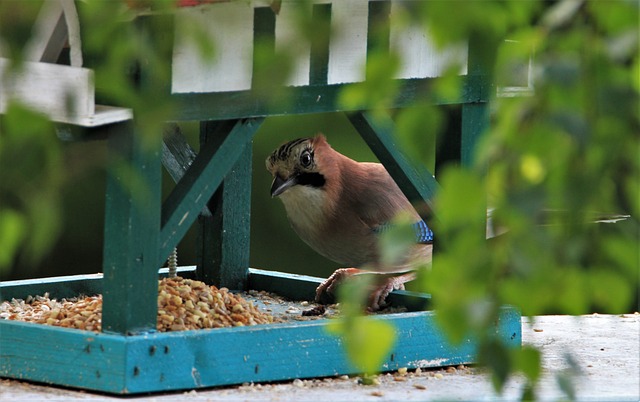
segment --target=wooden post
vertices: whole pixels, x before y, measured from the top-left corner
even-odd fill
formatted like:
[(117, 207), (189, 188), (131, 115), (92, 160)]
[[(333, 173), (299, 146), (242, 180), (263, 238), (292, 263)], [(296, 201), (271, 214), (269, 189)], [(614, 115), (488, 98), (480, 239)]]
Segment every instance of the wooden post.
[(478, 140), (483, 131), (489, 127), (489, 103), (493, 86), (491, 80), (492, 63), (495, 59), (497, 45), (475, 37), (469, 38), (468, 57), (467, 89), (476, 96), (476, 99), (462, 104), (462, 119), (460, 157), (463, 166), (472, 166), (474, 155)]
[(105, 230), (103, 264), (104, 279), (102, 328), (104, 332), (118, 333), (126, 335), (156, 330), (158, 278), (158, 235), (160, 227), (161, 179), (160, 136), (140, 139), (140, 132), (131, 121), (112, 126), (108, 139), (109, 157), (107, 176), (105, 215)]
[[(243, 147), (235, 163), (225, 176), (223, 181), (207, 204), (212, 214), (201, 214), (198, 219), (197, 264), (197, 277), (206, 283), (233, 289), (245, 289), (247, 281), (249, 262), (251, 197), (252, 142), (250, 139)], [(202, 122), (200, 136), (202, 145), (213, 142), (219, 143), (237, 123), (233, 120), (220, 122)]]

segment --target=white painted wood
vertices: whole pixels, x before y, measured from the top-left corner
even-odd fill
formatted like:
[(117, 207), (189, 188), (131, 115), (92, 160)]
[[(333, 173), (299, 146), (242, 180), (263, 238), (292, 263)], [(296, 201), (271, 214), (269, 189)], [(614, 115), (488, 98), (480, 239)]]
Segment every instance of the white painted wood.
[(20, 71), (10, 71), (10, 60), (0, 57), (0, 113), (5, 113), (9, 100), (17, 100), (34, 109), (47, 115), (52, 121), (90, 127), (132, 119), (132, 111), (128, 109), (97, 105), (94, 102), (94, 96), (93, 71), (88, 69), (47, 63), (24, 62)]
[[(239, 2), (221, 3), (179, 9), (176, 13), (176, 39), (173, 56), (172, 93), (185, 93), (220, 92), (250, 89), (251, 85), (253, 62), (253, 7), (250, 2), (238, 1)], [(203, 57), (193, 40), (196, 36), (204, 35), (205, 39), (213, 41), (215, 48), (215, 54), (212, 60)]]
[(108, 124), (125, 121), (133, 119), (133, 112), (131, 109), (125, 108), (101, 105), (95, 104), (95, 112), (93, 115), (83, 116), (78, 116), (77, 118), (66, 121), (66, 123), (73, 124), (85, 127), (96, 127)]
[(67, 29), (68, 39), (70, 50), (70, 65), (76, 67), (82, 67), (83, 63), (81, 40), (81, 35), (77, 10), (75, 6), (74, 0), (59, 0), (63, 8)]
[(366, 60), (367, 54), (368, 0), (344, 0), (333, 2), (332, 7), (332, 34), (330, 42), (329, 58), (327, 82), (333, 84), (364, 81)]
[(0, 112), (5, 111), (8, 99), (16, 99), (46, 114), (54, 120), (65, 119), (75, 116), (86, 116), (94, 113), (94, 94), (93, 71), (88, 69), (45, 63), (24, 62), (20, 71), (9, 71), (10, 60), (6, 59), (0, 59), (0, 71), (2, 75), (2, 84), (0, 88)]
[(73, 0), (48, 0), (43, 3), (33, 28), (33, 34), (26, 46), (25, 55), (25, 60), (30, 61), (36, 61), (52, 63), (56, 62), (64, 46), (69, 42), (70, 52), (70, 64), (75, 67), (81, 67), (83, 63), (80, 33), (79, 20), (75, 4)]
[[(292, 86), (302, 86), (309, 85), (310, 59), (310, 42), (301, 36), (296, 23), (297, 17), (297, 12), (296, 7), (300, 7), (293, 1), (283, 1), (279, 13), (276, 17), (275, 34), (275, 49), (277, 53), (281, 53), (288, 54), (293, 56), (293, 67), (289, 77), (285, 84)], [(311, 8), (309, 3), (308, 8), (305, 12), (311, 12)]]
[(402, 6), (403, 1), (392, 1), (390, 17), (391, 22), (390, 43), (390, 50), (397, 53), (401, 60), (401, 65), (396, 77), (404, 79), (414, 78), (440, 77), (449, 66), (456, 64), (461, 66), (460, 74), (466, 74), (467, 68), (467, 43), (441, 50), (437, 49), (433, 41), (429, 36), (426, 29), (421, 26), (408, 24), (404, 15), (406, 11)]
[(33, 27), (32, 31), (33, 33), (25, 48), (24, 55), (24, 59), (28, 61), (55, 63), (57, 60), (67, 40), (67, 32), (62, 5), (59, 1), (54, 0), (43, 3)]

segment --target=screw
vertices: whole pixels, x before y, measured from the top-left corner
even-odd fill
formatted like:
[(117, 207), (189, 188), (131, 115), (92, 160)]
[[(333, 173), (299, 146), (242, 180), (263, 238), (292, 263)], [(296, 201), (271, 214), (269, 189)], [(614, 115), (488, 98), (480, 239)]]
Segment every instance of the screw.
[(169, 278), (173, 278), (176, 277), (177, 273), (177, 248), (174, 248), (171, 254), (169, 255), (168, 260), (168, 266), (169, 270), (168, 275)]

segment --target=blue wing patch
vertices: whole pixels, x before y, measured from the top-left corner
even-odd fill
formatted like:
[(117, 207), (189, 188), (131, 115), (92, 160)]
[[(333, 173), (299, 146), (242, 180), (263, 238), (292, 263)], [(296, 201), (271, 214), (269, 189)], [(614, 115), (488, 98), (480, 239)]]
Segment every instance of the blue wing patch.
[(432, 243), (434, 238), (433, 231), (429, 228), (425, 222), (421, 220), (417, 222), (412, 225), (416, 231), (417, 243)]
[[(425, 222), (421, 220), (411, 225), (414, 230), (416, 234), (416, 242), (421, 244), (425, 244), (432, 243), (434, 238), (434, 232), (429, 228)], [(374, 233), (381, 233), (387, 231), (394, 225), (387, 223), (374, 228)]]

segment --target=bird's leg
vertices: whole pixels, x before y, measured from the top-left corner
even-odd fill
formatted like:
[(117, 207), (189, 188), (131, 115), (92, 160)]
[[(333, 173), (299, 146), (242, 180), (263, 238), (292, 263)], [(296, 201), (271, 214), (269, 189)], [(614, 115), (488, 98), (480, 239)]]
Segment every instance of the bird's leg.
[(341, 282), (354, 275), (360, 275), (367, 274), (372, 275), (376, 278), (374, 287), (370, 293), (368, 304), (368, 311), (377, 311), (386, 304), (386, 298), (393, 290), (403, 290), (406, 282), (413, 280), (416, 276), (415, 272), (406, 272), (400, 275), (395, 276), (389, 273), (382, 273), (353, 268), (342, 268), (337, 270), (321, 284), (316, 288), (316, 301), (322, 303), (327, 303)]
[(393, 290), (404, 290), (405, 288), (404, 284), (416, 278), (415, 272), (410, 272), (397, 276), (392, 276), (384, 278), (381, 284), (374, 289), (370, 294), (368, 302), (368, 311), (377, 311), (386, 304), (386, 298)]
[(316, 295), (315, 299), (316, 301), (324, 304), (328, 304), (332, 298), (331, 296), (335, 294), (335, 290), (337, 289), (337, 285), (342, 282), (347, 278), (359, 273), (364, 272), (360, 269), (354, 268), (339, 268), (316, 288)]

